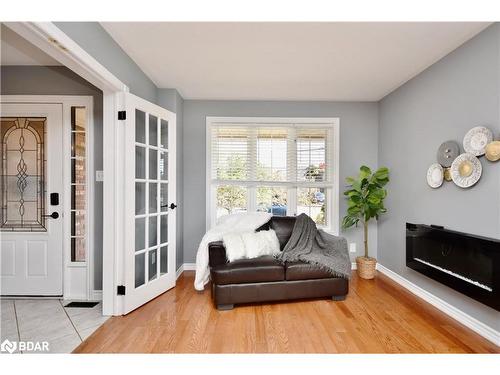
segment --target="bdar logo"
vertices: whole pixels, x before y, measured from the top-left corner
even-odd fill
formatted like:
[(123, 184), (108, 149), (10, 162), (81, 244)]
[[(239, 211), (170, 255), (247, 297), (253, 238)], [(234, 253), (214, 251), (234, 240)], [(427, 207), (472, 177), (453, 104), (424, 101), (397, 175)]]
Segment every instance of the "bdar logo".
[(11, 354), (16, 350), (17, 344), (16, 342), (12, 342), (7, 339), (3, 341), (0, 346), (0, 351), (3, 352), (7, 352)]

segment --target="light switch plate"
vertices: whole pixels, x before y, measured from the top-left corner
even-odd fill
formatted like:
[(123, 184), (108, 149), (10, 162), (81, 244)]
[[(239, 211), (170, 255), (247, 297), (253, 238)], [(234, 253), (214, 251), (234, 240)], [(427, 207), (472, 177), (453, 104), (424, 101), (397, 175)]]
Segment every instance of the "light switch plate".
[(349, 243), (349, 252), (354, 253), (356, 252), (356, 243)]
[(96, 181), (101, 181), (101, 183), (104, 179), (104, 175), (102, 170), (97, 170), (96, 173)]

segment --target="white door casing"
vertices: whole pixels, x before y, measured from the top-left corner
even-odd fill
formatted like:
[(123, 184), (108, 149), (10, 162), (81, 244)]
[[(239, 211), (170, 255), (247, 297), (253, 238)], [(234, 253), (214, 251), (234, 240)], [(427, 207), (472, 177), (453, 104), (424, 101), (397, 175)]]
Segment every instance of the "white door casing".
[(171, 288), (175, 286), (176, 242), (176, 212), (175, 208), (176, 198), (176, 159), (175, 155), (176, 141), (176, 114), (129, 93), (123, 93), (126, 111), (125, 130), (125, 203), (124, 226), (125, 230), (124, 253), (124, 268), (125, 292), (123, 304), (123, 313), (126, 314)]
[[(63, 268), (63, 182), (63, 113), (62, 104), (12, 103), (2, 103), (1, 114), (3, 118), (21, 118), (26, 119), (45, 118), (43, 148), (43, 155), (37, 156), (46, 159), (44, 178), (44, 211), (38, 213), (46, 215), (57, 211), (59, 217), (55, 219), (47, 217), (28, 230), (25, 224), (15, 230), (11, 230), (5, 220), (12, 219), (17, 221), (21, 219), (21, 205), (23, 212), (22, 217), (28, 217), (34, 206), (33, 197), (41, 193), (33, 176), (41, 172), (35, 172), (36, 167), (33, 163), (34, 152), (41, 152), (39, 147), (33, 149), (34, 132), (26, 127), (29, 122), (23, 124), (23, 146), (17, 151), (12, 151), (10, 166), (8, 158), (9, 146), (2, 156), (4, 167), (3, 175), (10, 174), (10, 179), (2, 177), (2, 205), (9, 204), (11, 209), (5, 210), (2, 217), (1, 246), (1, 295), (30, 295), (59, 296), (63, 294), (62, 282)], [(6, 190), (19, 194), (21, 184), (23, 192), (22, 197), (27, 198), (25, 203), (14, 202), (8, 203), (9, 196)], [(50, 193), (59, 193), (59, 205), (51, 206)], [(25, 168), (20, 164), (19, 153), (22, 147), (24, 158)], [(13, 166), (12, 162), (16, 164), (17, 175), (12, 172)], [(43, 165), (43, 161), (38, 165), (38, 169)]]

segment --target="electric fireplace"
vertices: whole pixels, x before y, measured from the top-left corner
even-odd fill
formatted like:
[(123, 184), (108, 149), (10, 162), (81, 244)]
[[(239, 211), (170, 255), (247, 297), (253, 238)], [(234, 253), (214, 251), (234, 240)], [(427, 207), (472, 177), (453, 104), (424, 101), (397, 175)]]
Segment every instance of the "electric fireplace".
[(406, 223), (406, 266), (421, 273), (482, 303), (500, 311), (500, 240), (463, 233), (446, 229), (440, 226)]

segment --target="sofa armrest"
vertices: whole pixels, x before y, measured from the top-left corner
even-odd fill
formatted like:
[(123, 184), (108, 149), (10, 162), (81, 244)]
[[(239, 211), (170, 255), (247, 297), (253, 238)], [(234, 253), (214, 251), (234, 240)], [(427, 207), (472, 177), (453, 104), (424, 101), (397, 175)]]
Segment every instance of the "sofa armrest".
[(227, 263), (226, 253), (224, 245), (222, 241), (216, 241), (218, 242), (213, 242), (209, 243), (208, 248), (209, 246), (209, 267), (213, 267), (225, 264)]

